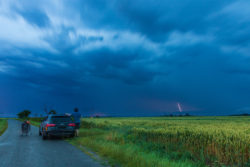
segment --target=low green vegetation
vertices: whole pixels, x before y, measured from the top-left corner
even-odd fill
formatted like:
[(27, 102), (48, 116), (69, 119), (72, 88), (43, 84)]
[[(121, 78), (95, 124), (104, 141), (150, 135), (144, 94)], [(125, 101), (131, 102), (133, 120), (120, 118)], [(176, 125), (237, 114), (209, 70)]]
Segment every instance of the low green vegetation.
[(84, 118), (82, 121), (79, 138), (69, 139), (69, 142), (77, 146), (90, 149), (109, 160), (114, 166), (119, 165), (127, 167), (163, 167), (214, 166), (238, 166), (250, 166), (250, 117), (153, 117), (149, 118)]
[(8, 123), (6, 119), (0, 119), (0, 137), (8, 127)]
[(30, 118), (28, 119), (32, 125), (37, 126), (37, 127), (40, 126), (42, 119), (43, 118), (37, 117), (35, 118)]

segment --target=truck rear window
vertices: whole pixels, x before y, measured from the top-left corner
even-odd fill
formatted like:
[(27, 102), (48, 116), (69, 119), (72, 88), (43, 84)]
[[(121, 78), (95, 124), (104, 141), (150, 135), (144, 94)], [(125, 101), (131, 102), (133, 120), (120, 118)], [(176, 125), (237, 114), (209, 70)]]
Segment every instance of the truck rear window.
[(51, 122), (54, 123), (70, 122), (72, 122), (72, 121), (71, 117), (65, 116), (55, 116), (51, 118)]

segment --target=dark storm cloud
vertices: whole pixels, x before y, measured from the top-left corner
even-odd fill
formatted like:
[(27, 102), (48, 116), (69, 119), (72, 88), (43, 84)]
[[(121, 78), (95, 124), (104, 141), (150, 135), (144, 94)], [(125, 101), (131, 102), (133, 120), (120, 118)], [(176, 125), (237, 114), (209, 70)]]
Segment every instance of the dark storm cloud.
[[(156, 73), (155, 71), (151, 71), (147, 67), (147, 63), (149, 62), (145, 62), (150, 56), (148, 52), (146, 52), (143, 50), (132, 51), (128, 49), (124, 49), (115, 51), (113, 51), (107, 48), (103, 48), (98, 50), (97, 50), (89, 52), (90, 53), (85, 53), (85, 60), (91, 68), (89, 68), (89, 72), (93, 75), (109, 79), (116, 79), (124, 81), (125, 83), (132, 84), (138, 84), (143, 83), (149, 81), (151, 81), (154, 76)], [(143, 61), (141, 62), (137, 62), (138, 60)]]
[(121, 29), (129, 29), (136, 32), (141, 33), (146, 35), (153, 40), (159, 41), (164, 41), (171, 31), (177, 31), (175, 30), (186, 32), (190, 31), (194, 31), (199, 33), (203, 33), (210, 28), (212, 28), (214, 20), (210, 20), (209, 16), (219, 11), (225, 6), (231, 3), (232, 1), (219, 1), (214, 0), (204, 1), (193, 0), (183, 1), (180, 0), (176, 1), (167, 1), (163, 0), (155, 2), (154, 0), (149, 0), (146, 2), (142, 0), (134, 1), (110, 1), (110, 3), (106, 3), (105, 1), (100, 2), (92, 1), (84, 1), (76, 6), (88, 10), (81, 10), (82, 19), (87, 20), (87, 23), (94, 28)]
[(24, 11), (19, 11), (19, 12), (26, 20), (32, 24), (33, 24), (39, 27), (43, 27), (48, 26), (50, 21), (49, 20), (49, 19), (46, 14), (39, 10), (35, 10), (33, 9), (29, 10), (29, 9)]
[(109, 115), (157, 115), (176, 111), (176, 102), (181, 103), (184, 110), (196, 114), (228, 114), (241, 111), (250, 107), (248, 100), (250, 96), (250, 61), (249, 57), (250, 35), (249, 2), (244, 0), (238, 1), (217, 1), (213, 0), (202, 2), (197, 0), (179, 1), (117, 1), (113, 0), (107, 1), (90, 0), (84, 1), (24, 1), (0, 1), (0, 21), (2, 25), (0, 29), (0, 71), (2, 99), (6, 98), (6, 102), (0, 103), (0, 109), (15, 112), (26, 107), (39, 112), (44, 104), (50, 104), (62, 112), (67, 112), (77, 105), (89, 115), (93, 109), (97, 112)]

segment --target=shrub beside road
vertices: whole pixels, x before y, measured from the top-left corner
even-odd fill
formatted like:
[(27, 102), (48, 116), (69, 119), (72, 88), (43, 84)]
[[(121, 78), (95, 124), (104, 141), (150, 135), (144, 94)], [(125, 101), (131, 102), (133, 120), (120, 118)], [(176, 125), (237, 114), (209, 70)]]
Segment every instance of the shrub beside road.
[(0, 137), (8, 127), (8, 123), (6, 119), (1, 119), (0, 117)]

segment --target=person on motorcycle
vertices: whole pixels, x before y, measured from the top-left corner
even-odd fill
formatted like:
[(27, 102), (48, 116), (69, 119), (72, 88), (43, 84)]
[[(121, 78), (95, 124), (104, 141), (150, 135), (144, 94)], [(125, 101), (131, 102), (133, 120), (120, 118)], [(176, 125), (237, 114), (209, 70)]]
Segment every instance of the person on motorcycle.
[(30, 129), (30, 121), (26, 120), (22, 123), (22, 134), (26, 133), (26, 135), (29, 133)]

